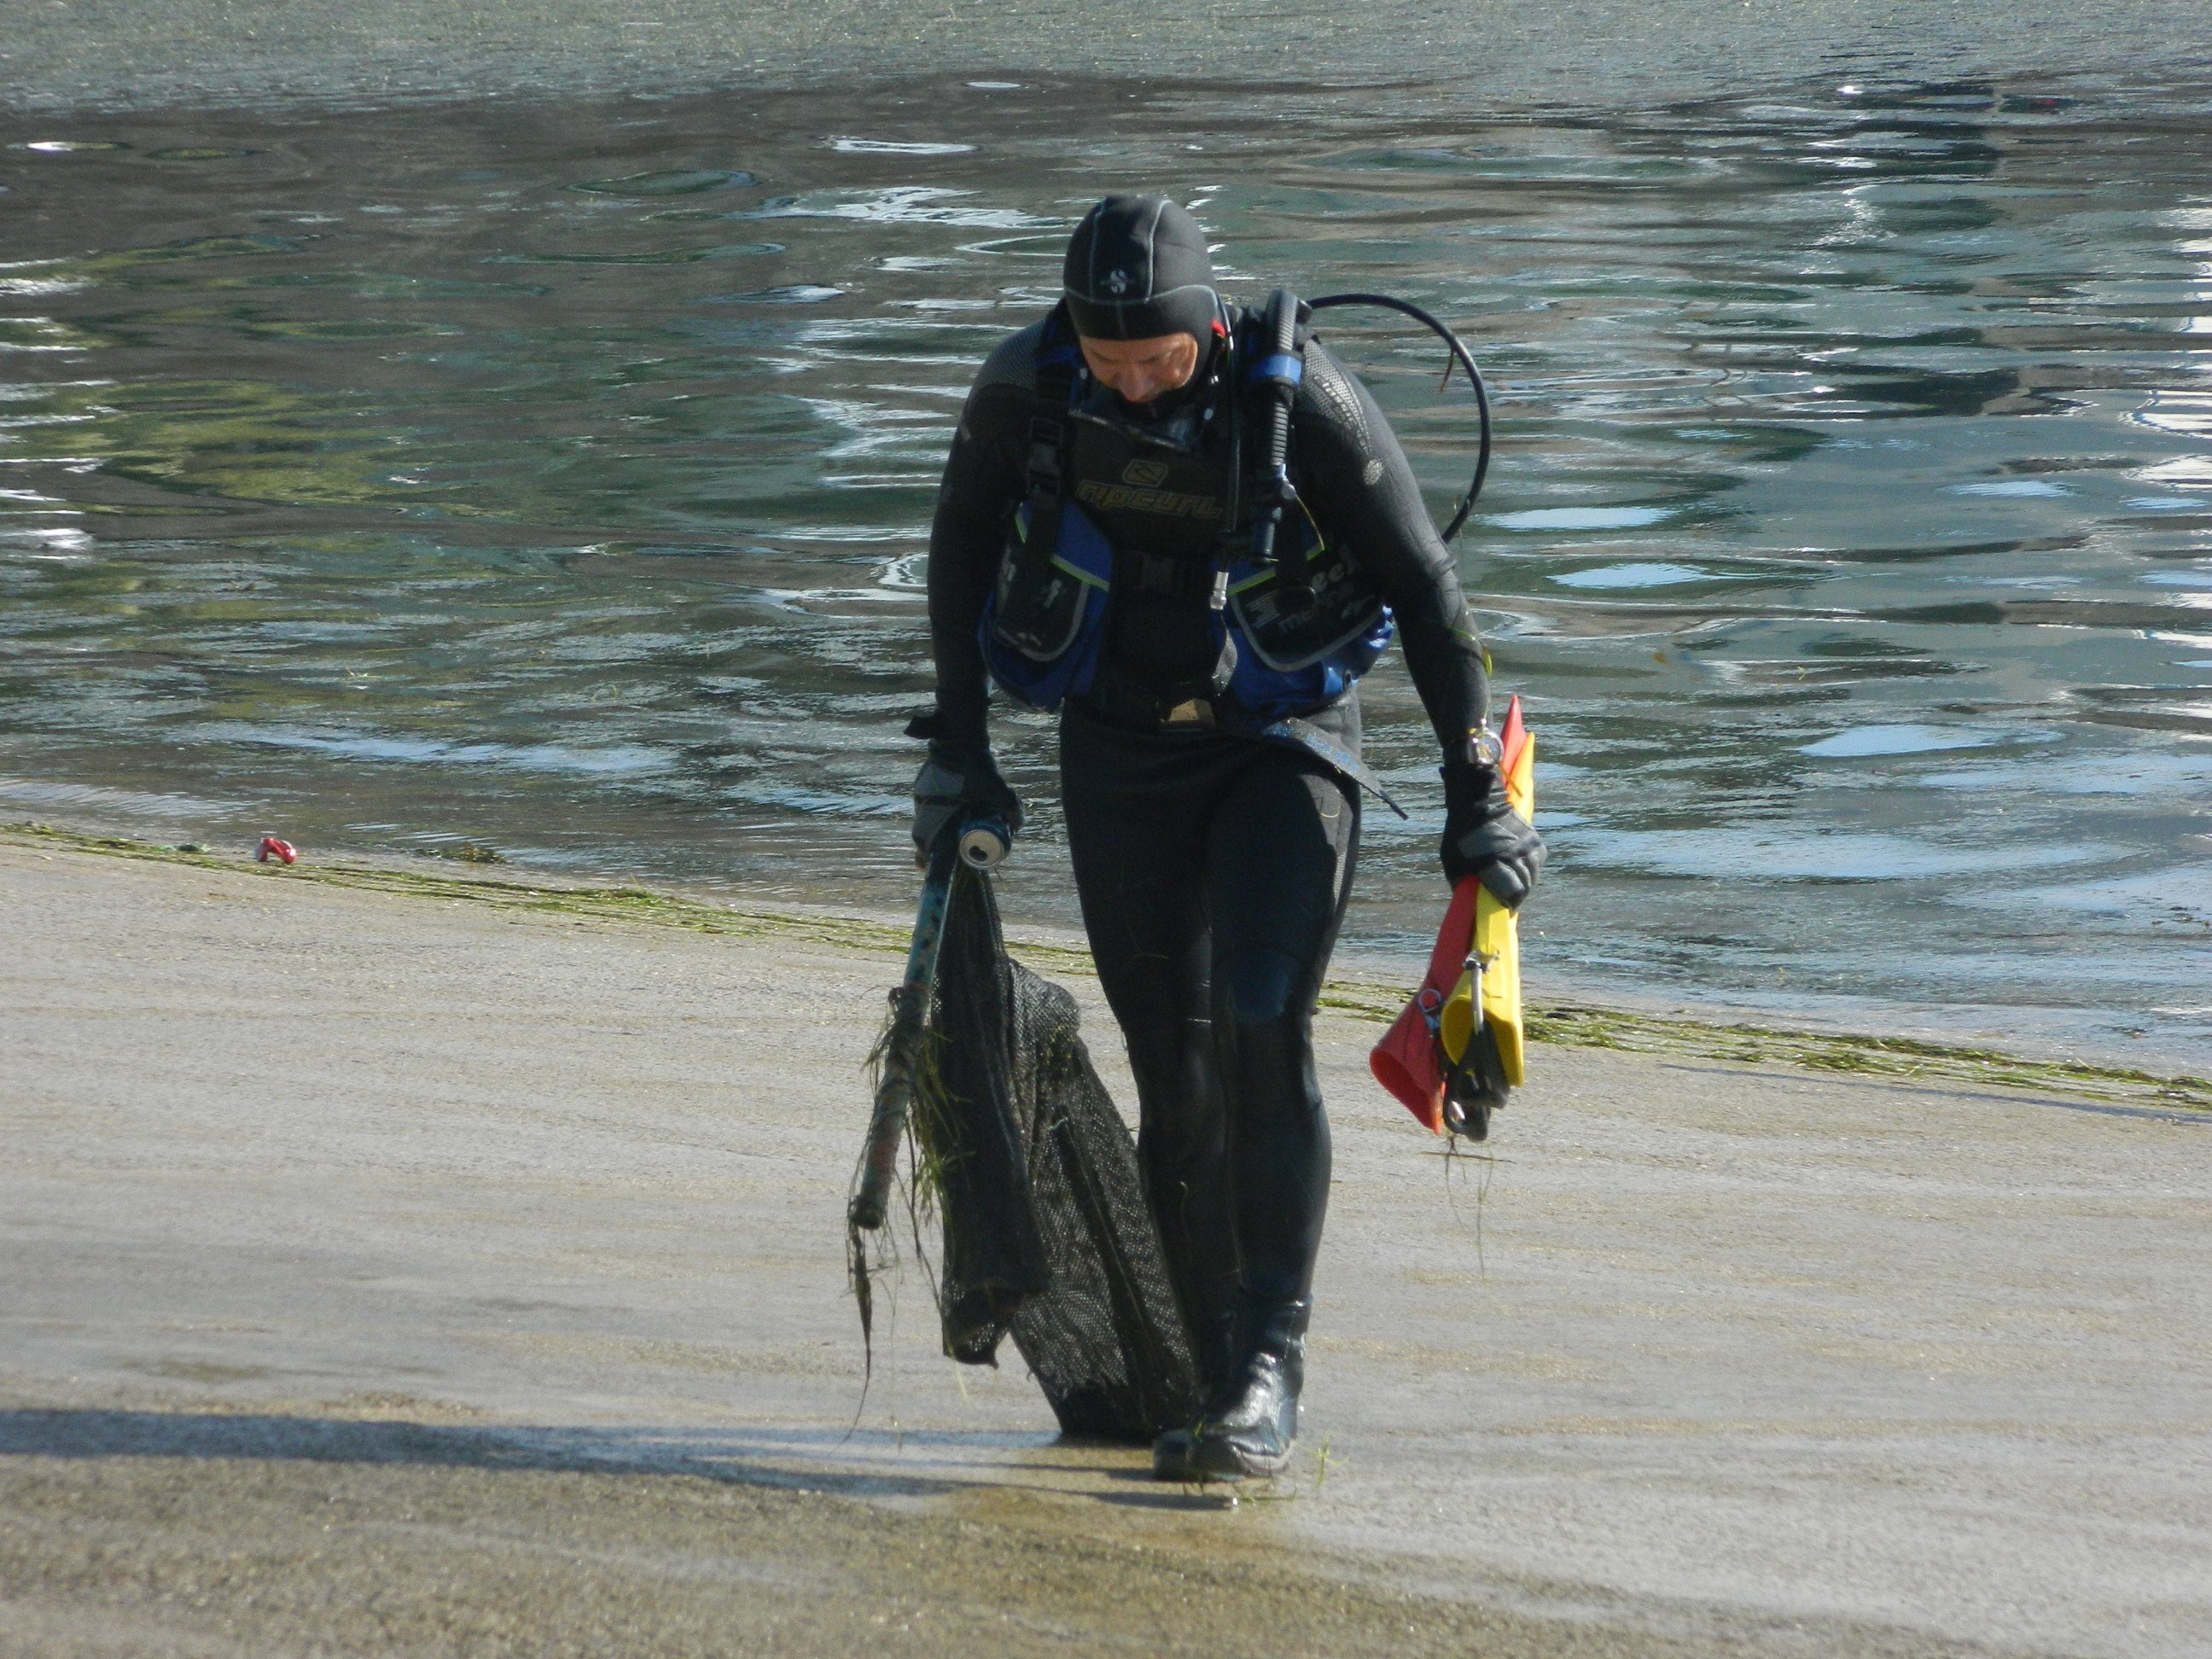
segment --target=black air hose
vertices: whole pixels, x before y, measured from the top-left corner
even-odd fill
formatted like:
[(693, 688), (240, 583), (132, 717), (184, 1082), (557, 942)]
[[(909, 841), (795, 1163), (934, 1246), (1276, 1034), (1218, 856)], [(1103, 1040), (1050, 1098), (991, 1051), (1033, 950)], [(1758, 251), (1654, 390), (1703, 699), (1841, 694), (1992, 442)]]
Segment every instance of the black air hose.
[(1463, 526), (1484, 484), (1492, 453), (1492, 420), (1486, 386), (1474, 359), (1456, 334), (1432, 314), (1416, 305), (1390, 296), (1363, 293), (1348, 293), (1325, 296), (1308, 302), (1312, 312), (1346, 306), (1370, 306), (1391, 310), (1415, 319), (1439, 336), (1448, 346), (1453, 361), (1464, 368), (1473, 387), (1479, 413), (1480, 437), (1478, 460), (1472, 481), (1449, 523), (1441, 532), (1442, 539), (1449, 543)]

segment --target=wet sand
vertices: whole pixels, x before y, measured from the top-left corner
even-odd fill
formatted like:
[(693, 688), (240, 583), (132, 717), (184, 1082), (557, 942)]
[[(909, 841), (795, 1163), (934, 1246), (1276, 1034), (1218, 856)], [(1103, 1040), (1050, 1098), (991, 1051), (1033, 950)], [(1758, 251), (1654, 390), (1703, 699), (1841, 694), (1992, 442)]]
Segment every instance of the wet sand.
[[(866, 1101), (860, 1070), (896, 957), (866, 941), (726, 936), (122, 859), (0, 836), (0, 906), (9, 942), (0, 1004), (0, 1218), (10, 1268), (0, 1282), (0, 1649), (43, 1654), (904, 1652), (2178, 1655), (2198, 1651), (2211, 1614), (2211, 1119), (2045, 1097), (1545, 1047), (1481, 1162), (1449, 1165), (1364, 1076), (1371, 1024), (1324, 1018), (1322, 1056), (1340, 1147), (1303, 1454), (1291, 1478), (1239, 1504), (1149, 1482), (1135, 1451), (1061, 1443), (1020, 1366), (963, 1374), (934, 1354), (925, 1290), (909, 1279), (866, 1404), (839, 1218)], [(1098, 1049), (1112, 1050), (1091, 981), (1075, 979)]]

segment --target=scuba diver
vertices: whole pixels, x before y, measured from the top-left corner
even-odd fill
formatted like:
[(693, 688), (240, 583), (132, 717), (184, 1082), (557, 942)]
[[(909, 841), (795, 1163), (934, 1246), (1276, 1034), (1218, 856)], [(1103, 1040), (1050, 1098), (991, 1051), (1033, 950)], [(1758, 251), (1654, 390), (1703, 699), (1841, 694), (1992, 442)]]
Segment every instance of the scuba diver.
[(1090, 210), (1066, 248), (1061, 303), (991, 353), (963, 406), (932, 527), (927, 586), (936, 707), (907, 728), (929, 747), (915, 786), (914, 837), (921, 855), (950, 828), (981, 816), (1018, 828), (1021, 807), (994, 763), (986, 720), (989, 684), (1029, 708), (1059, 710), (1063, 809), (1080, 904), (1102, 987), (1125, 1037), (1139, 1100), (1139, 1165), (1175, 1288), (1194, 1339), (1206, 1395), (1197, 1417), (1154, 1443), (1154, 1474), (1183, 1480), (1273, 1476), (1286, 1466), (1297, 1426), (1313, 1274), (1330, 1183), (1330, 1137), (1315, 1072), (1310, 1022), (1352, 882), (1365, 774), (1355, 684), (1396, 631), (1440, 749), (1447, 813), (1441, 858), (1449, 881), (1472, 874), (1510, 906), (1527, 896), (1545, 860), (1541, 840), (1509, 804), (1488, 726), (1484, 653), (1405, 455), (1370, 395), (1304, 331), (1287, 294), (1259, 313), (1223, 301), (1200, 226), (1164, 198), (1113, 196)]

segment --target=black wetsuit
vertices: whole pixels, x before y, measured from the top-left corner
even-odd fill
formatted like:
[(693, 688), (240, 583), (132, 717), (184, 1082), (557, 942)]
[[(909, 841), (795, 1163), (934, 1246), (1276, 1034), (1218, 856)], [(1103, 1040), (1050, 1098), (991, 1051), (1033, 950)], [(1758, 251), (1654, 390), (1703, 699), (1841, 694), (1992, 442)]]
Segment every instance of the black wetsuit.
[[(1135, 476), (1109, 433), (1078, 421), (1066, 483), (1121, 553), (1141, 549), (1152, 576), (1187, 565), (1194, 580), (1115, 580), (1100, 687), (1065, 708), (1060, 741), (1065, 814), (1083, 912), (1103, 988), (1125, 1035), (1140, 1099), (1139, 1156), (1152, 1207), (1211, 1375), (1227, 1364), (1227, 1322), (1237, 1273), (1255, 1296), (1283, 1301), (1307, 1295), (1328, 1199), (1330, 1140), (1312, 1063), (1310, 1018), (1352, 883), (1360, 812), (1358, 788), (1307, 749), (1218, 731), (1163, 729), (1161, 714), (1206, 684), (1216, 658), (1206, 591), (1225, 511), (1188, 492), (1100, 488)], [(1395, 615), (1411, 672), (1444, 752), (1459, 755), (1487, 710), (1482, 659), (1449, 555), (1437, 538), (1401, 449), (1365, 391), (1318, 343), (1309, 348), (1292, 421), (1291, 477), (1328, 542), (1347, 548)], [(964, 747), (986, 742), (986, 673), (976, 631), (1025, 483), (1034, 419), (1065, 414), (1043, 408), (1036, 389), (1041, 323), (1009, 338), (984, 366), (961, 417), (932, 532), (928, 584), (941, 738)], [(1222, 451), (1224, 421), (1194, 421), (1225, 359), (1218, 343), (1188, 388), (1127, 418), (1184, 424), (1205, 455)], [(1314, 718), (1356, 755), (1359, 713), (1350, 696)]]

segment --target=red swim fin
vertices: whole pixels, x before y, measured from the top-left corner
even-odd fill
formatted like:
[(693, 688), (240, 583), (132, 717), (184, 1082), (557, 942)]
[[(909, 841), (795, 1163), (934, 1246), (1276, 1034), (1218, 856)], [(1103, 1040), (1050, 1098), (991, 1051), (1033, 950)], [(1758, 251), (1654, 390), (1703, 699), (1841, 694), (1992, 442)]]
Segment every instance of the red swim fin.
[(1510, 700), (1499, 733), (1501, 756), (1499, 764), (1501, 775), (1510, 779), (1519, 769), (1522, 753), (1529, 740), (1529, 734), (1523, 720), (1519, 696), (1516, 693)]
[(1462, 975), (1472, 939), (1480, 884), (1471, 877), (1459, 882), (1438, 933), (1423, 985), (1370, 1054), (1370, 1068), (1377, 1081), (1433, 1133), (1443, 1133), (1445, 1081), (1444, 1064), (1434, 1023)]

